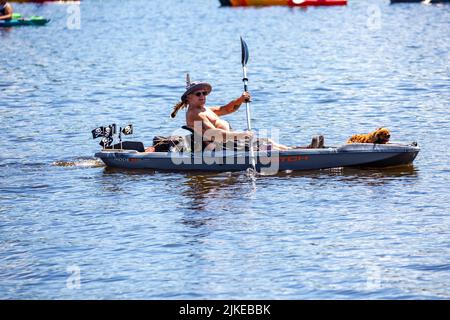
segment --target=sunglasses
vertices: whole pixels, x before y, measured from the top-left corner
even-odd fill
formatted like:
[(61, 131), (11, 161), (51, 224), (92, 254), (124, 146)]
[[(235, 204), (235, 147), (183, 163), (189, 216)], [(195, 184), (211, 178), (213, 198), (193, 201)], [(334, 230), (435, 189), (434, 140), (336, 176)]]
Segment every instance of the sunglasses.
[(198, 97), (202, 96), (202, 95), (206, 97), (209, 93), (206, 91), (200, 91), (193, 94)]

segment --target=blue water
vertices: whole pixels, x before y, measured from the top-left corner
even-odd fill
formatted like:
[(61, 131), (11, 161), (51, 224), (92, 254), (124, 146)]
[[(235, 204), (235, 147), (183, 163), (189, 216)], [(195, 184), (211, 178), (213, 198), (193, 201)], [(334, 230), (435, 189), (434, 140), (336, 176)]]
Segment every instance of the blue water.
[[(47, 27), (0, 29), (0, 122), (2, 133), (0, 165), (0, 298), (5, 299), (248, 299), (446, 299), (450, 298), (450, 210), (449, 183), (450, 89), (450, 5), (389, 4), (385, 1), (351, 1), (347, 7), (292, 9), (281, 7), (259, 8), (219, 8), (218, 1), (195, 0), (191, 1), (91, 1), (81, 3), (80, 29), (67, 28), (72, 8), (65, 4), (12, 4), (23, 15), (40, 15), (53, 19)], [(393, 141), (418, 142), (422, 149), (413, 166), (386, 170), (326, 170), (304, 173), (285, 173), (251, 179), (244, 173), (199, 174), (156, 172), (132, 172), (108, 169), (92, 156), (100, 148), (89, 132), (97, 125), (134, 123), (136, 133), (132, 138), (150, 144), (154, 135), (168, 135), (183, 124), (184, 112), (172, 121), (168, 114), (183, 92), (185, 72), (190, 72), (193, 79), (209, 81), (214, 88), (207, 105), (222, 105), (242, 94), (239, 35), (245, 38), (250, 48), (249, 87), (253, 97), (251, 122), (255, 128), (279, 128), (281, 143), (306, 145), (314, 134), (324, 134), (327, 145), (340, 145), (352, 134), (368, 132), (382, 125), (391, 129)], [(237, 130), (246, 128), (245, 110), (226, 117)]]

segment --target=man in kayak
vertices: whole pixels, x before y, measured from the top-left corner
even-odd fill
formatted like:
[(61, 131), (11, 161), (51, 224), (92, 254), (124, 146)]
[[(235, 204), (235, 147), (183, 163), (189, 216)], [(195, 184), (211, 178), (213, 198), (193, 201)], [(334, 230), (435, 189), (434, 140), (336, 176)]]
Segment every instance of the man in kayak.
[(0, 0), (0, 20), (10, 20), (12, 17), (13, 13), (13, 9), (11, 5), (5, 0)]
[[(203, 137), (204, 143), (208, 145), (206, 150), (213, 149), (217, 146), (213, 142), (223, 144), (229, 141), (241, 141), (253, 138), (253, 133), (247, 131), (239, 132), (231, 130), (231, 127), (228, 122), (219, 117), (235, 112), (239, 109), (243, 102), (249, 101), (251, 97), (249, 93), (245, 92), (238, 98), (223, 106), (213, 107), (206, 107), (206, 96), (212, 91), (212, 87), (209, 83), (203, 82), (194, 82), (190, 83), (189, 76), (187, 76), (187, 87), (185, 92), (181, 97), (181, 102), (175, 105), (170, 117), (174, 118), (180, 109), (187, 107), (186, 118), (187, 126)], [(295, 148), (279, 144), (269, 139), (257, 139), (259, 144), (271, 145), (272, 150), (290, 150)]]

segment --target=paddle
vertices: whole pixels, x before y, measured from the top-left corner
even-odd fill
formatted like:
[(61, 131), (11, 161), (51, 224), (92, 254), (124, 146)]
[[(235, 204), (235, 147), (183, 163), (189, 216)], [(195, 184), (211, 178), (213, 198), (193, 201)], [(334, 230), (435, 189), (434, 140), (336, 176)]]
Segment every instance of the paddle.
[[(248, 87), (247, 82), (248, 84), (247, 71), (247, 64), (249, 56), (248, 47), (245, 41), (240, 37), (241, 42), (242, 60), (243, 73), (244, 91), (246, 92), (248, 91)], [(253, 138), (251, 138), (250, 141), (250, 153), (251, 163), (254, 171), (256, 172), (256, 166), (253, 147)], [(247, 130), (251, 132), (251, 127), (250, 108), (249, 101), (246, 101), (246, 106), (247, 126)]]

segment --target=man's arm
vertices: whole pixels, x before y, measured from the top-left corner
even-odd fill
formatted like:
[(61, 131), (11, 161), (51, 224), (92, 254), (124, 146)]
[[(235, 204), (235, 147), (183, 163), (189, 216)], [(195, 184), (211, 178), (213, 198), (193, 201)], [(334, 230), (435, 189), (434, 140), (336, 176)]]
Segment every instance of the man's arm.
[(12, 11), (12, 6), (9, 4), (7, 4), (5, 9), (6, 13), (5, 15), (1, 16), (0, 15), (0, 20), (4, 20), (11, 19), (12, 17), (13, 9)]
[(237, 111), (242, 104), (243, 102), (251, 100), (250, 99), (250, 95), (248, 92), (244, 92), (240, 97), (234, 100), (223, 106), (219, 107), (212, 107), (210, 108), (213, 112), (219, 116), (221, 116), (229, 114), (234, 112)]
[(228, 140), (241, 139), (250, 138), (253, 134), (250, 132), (240, 132), (228, 131), (221, 129), (215, 127), (208, 118), (205, 114), (200, 113), (195, 117), (194, 122), (194, 130), (197, 134), (201, 134), (204, 140), (211, 141), (225, 142)]

